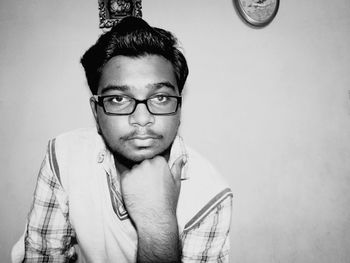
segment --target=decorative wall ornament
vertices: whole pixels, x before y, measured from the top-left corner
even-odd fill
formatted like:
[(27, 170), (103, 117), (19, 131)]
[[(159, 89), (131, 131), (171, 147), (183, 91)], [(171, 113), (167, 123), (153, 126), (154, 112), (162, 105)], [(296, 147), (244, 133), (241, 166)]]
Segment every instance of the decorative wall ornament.
[(98, 0), (99, 8), (99, 22), (100, 20), (99, 27), (102, 28), (108, 28), (112, 27), (116, 23), (117, 23), (123, 18), (127, 16), (131, 16), (142, 17), (142, 0)]
[(276, 15), (279, 7), (279, 0), (234, 0), (235, 6), (239, 14), (243, 19), (246, 22), (250, 25), (254, 27), (264, 27), (272, 21)]

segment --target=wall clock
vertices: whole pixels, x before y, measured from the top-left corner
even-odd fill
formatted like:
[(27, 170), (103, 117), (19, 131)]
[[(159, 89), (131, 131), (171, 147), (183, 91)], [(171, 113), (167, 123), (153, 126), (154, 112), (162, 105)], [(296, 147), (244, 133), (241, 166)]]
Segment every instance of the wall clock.
[(269, 24), (273, 20), (277, 13), (279, 6), (279, 0), (234, 0), (235, 6), (239, 14), (243, 19), (246, 22), (250, 25), (254, 27), (263, 27)]

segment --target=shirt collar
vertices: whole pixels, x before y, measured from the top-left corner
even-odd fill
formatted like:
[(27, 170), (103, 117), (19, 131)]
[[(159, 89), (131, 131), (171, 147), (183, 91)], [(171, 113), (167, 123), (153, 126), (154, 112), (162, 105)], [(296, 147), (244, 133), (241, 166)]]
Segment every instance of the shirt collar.
[[(184, 180), (190, 179), (187, 173), (188, 161), (188, 154), (185, 145), (181, 136), (177, 135), (174, 141), (170, 152), (170, 156), (168, 162), (170, 169), (178, 157), (182, 156), (186, 156), (187, 161), (183, 168), (182, 169), (181, 179)], [(109, 175), (113, 177), (118, 175), (115, 167), (114, 158), (113, 154), (108, 150), (104, 143), (103, 142), (103, 146), (101, 149), (98, 153), (97, 158), (97, 162), (101, 164)]]

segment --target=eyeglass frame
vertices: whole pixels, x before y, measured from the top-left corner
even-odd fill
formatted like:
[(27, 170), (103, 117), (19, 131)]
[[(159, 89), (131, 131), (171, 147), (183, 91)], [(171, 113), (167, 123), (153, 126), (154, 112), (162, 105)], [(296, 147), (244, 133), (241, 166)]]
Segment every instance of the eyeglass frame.
[(182, 105), (182, 96), (165, 95), (161, 95), (165, 97), (175, 98), (177, 99), (177, 103), (174, 112), (168, 113), (154, 113), (150, 110), (148, 105), (147, 102), (149, 99), (153, 98), (153, 96), (149, 97), (148, 98), (143, 100), (139, 100), (135, 98), (126, 96), (135, 101), (134, 109), (129, 113), (115, 113), (107, 112), (107, 111), (103, 102), (104, 98), (113, 97), (118, 96), (116, 95), (93, 95), (90, 99), (94, 101), (98, 105), (102, 107), (106, 115), (119, 116), (125, 116), (130, 115), (134, 113), (136, 109), (138, 104), (145, 104), (146, 107), (149, 113), (153, 115), (160, 116), (168, 116), (175, 115), (179, 109), (179, 105)]

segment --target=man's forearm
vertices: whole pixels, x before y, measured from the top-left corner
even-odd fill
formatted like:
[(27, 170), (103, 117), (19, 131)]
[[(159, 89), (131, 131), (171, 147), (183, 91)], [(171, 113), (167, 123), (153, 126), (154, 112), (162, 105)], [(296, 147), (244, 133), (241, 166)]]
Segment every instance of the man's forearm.
[(151, 159), (146, 159), (121, 176), (121, 188), (125, 206), (136, 228), (138, 236), (138, 241), (137, 262), (159, 262), (164, 263), (177, 262), (181, 262), (181, 247), (179, 239), (179, 233), (176, 214), (177, 203), (181, 185), (180, 181), (182, 168), (185, 163), (184, 156), (177, 158), (170, 169), (166, 159), (160, 156), (157, 156)]
[(162, 222), (143, 222), (140, 227), (137, 227), (138, 237), (138, 245), (137, 262), (143, 263), (146, 262), (158, 262), (160, 263), (181, 262), (181, 244), (180, 244), (178, 228), (176, 217), (168, 219), (162, 218), (160, 219)]

